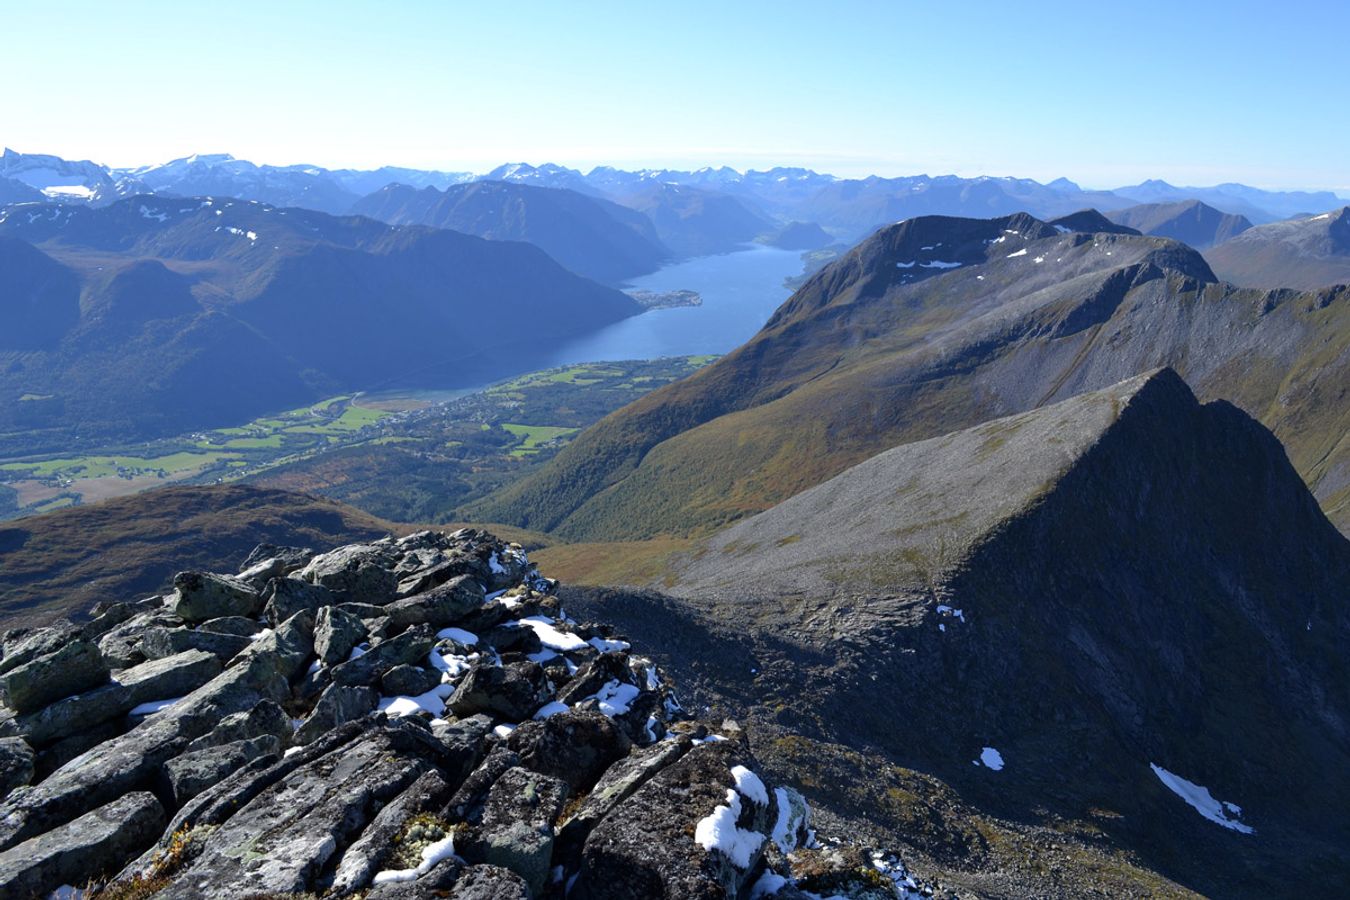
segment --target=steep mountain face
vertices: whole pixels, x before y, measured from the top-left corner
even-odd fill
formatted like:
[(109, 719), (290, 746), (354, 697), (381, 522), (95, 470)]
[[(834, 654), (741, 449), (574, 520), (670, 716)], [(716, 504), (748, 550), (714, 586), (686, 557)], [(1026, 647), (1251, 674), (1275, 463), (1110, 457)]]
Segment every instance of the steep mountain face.
[(1205, 256), (1221, 277), (1248, 287), (1313, 289), (1336, 284), (1350, 284), (1350, 207), (1343, 206), (1330, 212), (1256, 227), (1225, 244), (1210, 250)]
[(8, 177), (0, 177), (0, 205), (25, 202), (40, 202), (45, 199), (41, 191), (19, 180)]
[[(102, 208), (22, 205), (0, 212), (0, 235), (8, 235), (5, 252), (25, 262), (5, 269), (4, 314), (14, 324), (0, 353), (0, 394), (43, 400), (0, 405), (1, 453), (36, 452), (44, 443), (70, 450), (81, 440), (182, 432), (198, 426), (228, 424), (346, 390), (385, 384), (469, 384), (501, 373), (497, 350), (523, 342), (580, 334), (641, 311), (630, 297), (571, 274), (534, 246), (417, 227), (390, 227), (373, 221), (244, 202), (137, 197)], [(12, 239), (41, 244), (41, 253)]]
[(22, 240), (0, 237), (0, 272), (4, 273), (5, 289), (0, 295), (0, 350), (18, 351), (43, 349), (55, 346), (63, 335), (72, 328), (80, 317), (79, 280), (73, 272)]
[(624, 900), (637, 897), (748, 898), (766, 895), (912, 900), (930, 897), (895, 856), (853, 843), (818, 840), (806, 801), (788, 784), (764, 781), (738, 727), (717, 734), (687, 717), (661, 671), (603, 624), (574, 622), (520, 548), (466, 528), (451, 534), (424, 532), (331, 549), (259, 546), (236, 575), (181, 571), (167, 595), (97, 606), (94, 619), (0, 637), (0, 883), (10, 897), (68, 896), (84, 885), (106, 897), (237, 898), (304, 894), (393, 900), (411, 897)]
[(1252, 222), (1260, 224), (1299, 215), (1310, 210), (1327, 209), (1342, 203), (1331, 191), (1310, 192), (1296, 191), (1284, 192), (1263, 190), (1239, 184), (1227, 183), (1209, 187), (1178, 187), (1161, 180), (1151, 179), (1136, 185), (1115, 188), (1112, 193), (1145, 204), (1165, 204), (1198, 200), (1223, 212), (1243, 216)]
[(394, 184), (358, 201), (351, 211), (396, 225), (415, 224), (455, 230), (488, 239), (524, 241), (540, 247), (562, 265), (579, 274), (608, 284), (655, 270), (670, 253), (661, 243), (651, 222), (643, 214), (614, 203), (564, 189), (543, 188), (514, 183), (483, 181), (446, 188), (443, 192), (430, 187), (419, 190)]
[(1227, 397), (1273, 429), (1334, 520), (1350, 528), (1350, 450), (1345, 386), (1350, 383), (1350, 288), (1306, 293), (1241, 290), (1217, 281), (1197, 252), (1163, 238), (1063, 232), (1024, 215), (985, 221), (924, 217), (886, 228), (811, 278), (748, 343), (690, 378), (662, 388), (597, 423), (543, 468), (479, 507), (484, 520), (516, 523), (582, 540), (613, 540), (698, 532), (767, 508), (885, 449), (1054, 402), (1166, 364), (1181, 373), (1202, 397)]
[(662, 242), (679, 256), (695, 256), (731, 252), (774, 228), (773, 220), (752, 210), (735, 198), (725, 194), (665, 182), (644, 184), (613, 196), (616, 202), (645, 214), (653, 224)]
[(1252, 227), (1252, 223), (1242, 216), (1223, 213), (1197, 200), (1189, 200), (1172, 203), (1145, 204), (1110, 212), (1109, 218), (1118, 224), (1133, 228), (1145, 234), (1171, 238), (1201, 250), (1223, 243)]
[(166, 163), (129, 170), (128, 174), (138, 180), (155, 193), (173, 197), (213, 196), (255, 201), (278, 206), (300, 207), (334, 214), (344, 214), (361, 195), (343, 186), (326, 169), (305, 165), (279, 166), (259, 165), (224, 154), (196, 154)]
[[(638, 642), (706, 626), (717, 635), (699, 666), (675, 665), (677, 676), (698, 678), (710, 697), (751, 728), (752, 744), (779, 745), (774, 728), (787, 728), (818, 741), (827, 759), (847, 748), (874, 747), (892, 764), (935, 774), (977, 807), (1017, 821), (1085, 821), (1172, 879), (1211, 896), (1299, 896), (1349, 873), (1350, 672), (1341, 649), (1350, 635), (1350, 543), (1327, 521), (1270, 432), (1227, 402), (1199, 403), (1177, 375), (1166, 369), (1013, 417), (887, 451), (705, 541), (664, 579), (684, 608), (639, 598), (608, 605)], [(884, 801), (873, 800), (858, 817), (917, 843), (915, 822), (901, 828)], [(812, 798), (828, 807), (859, 791), (826, 781)], [(734, 633), (739, 653), (718, 653)], [(753, 655), (750, 686), (741, 658)]]
[(0, 204), (50, 198), (74, 202), (109, 203), (119, 198), (136, 193), (145, 188), (133, 179), (117, 178), (106, 168), (87, 160), (69, 161), (52, 155), (19, 153), (6, 147), (0, 158), (0, 179), (18, 183), (37, 193), (38, 197), (22, 196), (24, 190), (12, 188), (7, 191), (0, 187)]

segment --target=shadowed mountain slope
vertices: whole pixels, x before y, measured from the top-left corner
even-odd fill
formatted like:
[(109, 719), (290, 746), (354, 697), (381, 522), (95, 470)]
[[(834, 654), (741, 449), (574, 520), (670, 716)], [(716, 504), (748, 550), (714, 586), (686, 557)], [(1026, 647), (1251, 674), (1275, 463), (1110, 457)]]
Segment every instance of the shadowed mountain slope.
[(524, 241), (540, 247), (562, 265), (579, 274), (607, 283), (654, 271), (670, 253), (661, 243), (651, 222), (640, 212), (576, 191), (504, 182), (483, 181), (449, 187), (442, 191), (429, 187), (419, 190), (402, 185), (390, 185), (356, 203), (351, 211), (397, 225), (414, 224), (455, 230), (488, 239)]
[[(68, 451), (83, 441), (179, 433), (198, 427), (232, 424), (341, 392), (394, 384), (473, 384), (503, 373), (500, 351), (532, 341), (578, 335), (641, 311), (635, 300), (564, 270), (537, 247), (422, 227), (395, 227), (358, 217), (336, 218), (317, 212), (226, 200), (135, 197), (101, 208), (25, 204), (0, 212), (0, 252), (17, 261), (0, 271), (0, 369), (0, 455), (37, 452), (48, 446)], [(13, 403), (20, 396), (41, 397), (40, 401)]]
[(560, 533), (578, 540), (640, 539), (658, 534), (696, 533), (759, 512), (885, 449), (1050, 403), (1165, 365), (1179, 371), (1203, 398), (1226, 397), (1264, 422), (1285, 443), (1296, 466), (1336, 520), (1350, 526), (1350, 452), (1345, 385), (1350, 383), (1350, 289), (1308, 293), (1245, 291), (1217, 282), (1199, 254), (1165, 238), (1062, 232), (1023, 214), (998, 220), (919, 218), (883, 230), (809, 279), (747, 344), (692, 377), (658, 390), (596, 424), (538, 473), (490, 499), (478, 512), (482, 517)]
[(1148, 204), (1112, 211), (1109, 216), (1113, 222), (1136, 229), (1144, 234), (1172, 238), (1198, 249), (1205, 249), (1224, 242), (1251, 228), (1253, 224), (1243, 216), (1224, 213), (1197, 200), (1170, 203)]
[[(1297, 895), (1343, 879), (1349, 870), (1350, 672), (1341, 649), (1350, 637), (1350, 543), (1328, 522), (1268, 430), (1221, 400), (1201, 406), (1178, 376), (1165, 369), (1043, 408), (890, 450), (715, 536), (675, 566), (669, 589), (683, 599), (674, 608), (649, 597), (612, 603), (620, 622), (641, 642), (646, 609), (665, 641), (682, 628), (705, 627), (739, 643), (740, 656), (709, 655), (678, 670), (781, 754), (779, 727), (817, 740), (822, 759), (870, 748), (895, 765), (936, 775), (985, 812), (1024, 822), (1091, 822), (1101, 836), (1179, 883), (1214, 896)], [(1204, 817), (1169, 788), (1152, 766), (1174, 773), (1233, 805)], [(875, 799), (851, 813), (905, 841), (922, 843), (921, 830)], [(848, 787), (821, 791), (821, 802), (844, 809), (861, 791)], [(734, 661), (753, 655), (750, 676)]]
[(1350, 207), (1343, 207), (1327, 213), (1259, 226), (1207, 252), (1206, 257), (1221, 277), (1246, 287), (1314, 289), (1337, 284), (1350, 284)]

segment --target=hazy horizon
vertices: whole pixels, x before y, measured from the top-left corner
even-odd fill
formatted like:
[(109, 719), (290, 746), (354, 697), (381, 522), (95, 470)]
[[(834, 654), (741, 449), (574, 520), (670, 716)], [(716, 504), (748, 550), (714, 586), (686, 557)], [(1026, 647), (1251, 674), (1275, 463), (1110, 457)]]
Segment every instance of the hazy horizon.
[(1340, 151), (1350, 136), (1337, 81), (1319, 76), (1315, 59), (1332, 59), (1350, 25), (1350, 9), (1297, 0), (1277, 16), (1258, 3), (1133, 4), (1127, 13), (1063, 2), (1042, 3), (1033, 14), (987, 1), (964, 6), (960, 19), (930, 6), (851, 2), (825, 12), (805, 3), (687, 4), (670, 11), (601, 2), (574, 8), (523, 1), (506, 12), (471, 5), (410, 2), (378, 8), (347, 2), (270, 5), (244, 0), (223, 11), (148, 0), (131, 6), (59, 0), (6, 13), (8, 44), (0, 75), (24, 90), (6, 92), (1, 140), (13, 148), (129, 168), (200, 153), (226, 152), (260, 163), (370, 169), (385, 165), (479, 173), (506, 161), (553, 162), (571, 167), (668, 168), (801, 166), (844, 177), (938, 174), (1055, 179), (1106, 189), (1154, 178), (1185, 187), (1237, 182), (1267, 189), (1350, 191), (1350, 165)]

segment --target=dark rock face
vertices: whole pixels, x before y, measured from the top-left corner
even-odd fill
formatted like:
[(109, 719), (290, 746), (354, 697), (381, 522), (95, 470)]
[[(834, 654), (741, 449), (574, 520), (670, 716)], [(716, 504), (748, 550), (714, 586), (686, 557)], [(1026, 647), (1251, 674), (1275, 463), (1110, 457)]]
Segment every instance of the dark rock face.
[(108, 675), (108, 668), (95, 644), (82, 640), (76, 640), (48, 653), (21, 664), (0, 675), (0, 694), (7, 706), (21, 714), (35, 711), (52, 702), (106, 682)]
[(62, 884), (81, 885), (105, 873), (107, 862), (134, 854), (152, 843), (162, 830), (166, 822), (165, 811), (153, 794), (137, 791), (92, 810), (74, 821), (14, 846), (0, 854), (0, 884), (11, 897), (41, 896)]
[(257, 591), (245, 582), (235, 578), (207, 573), (183, 572), (174, 577), (175, 594), (169, 603), (173, 612), (187, 622), (203, 622), (210, 619), (228, 616), (250, 616), (256, 614), (261, 605), (261, 599)]
[[(570, 883), (581, 896), (613, 896), (625, 886), (662, 886), (666, 896), (744, 896), (765, 862), (726, 859), (731, 846), (693, 837), (730, 789), (754, 774), (727, 767), (751, 761), (741, 745), (694, 747), (688, 736), (661, 741), (680, 706), (648, 660), (629, 656), (626, 642), (601, 638), (608, 628), (572, 623), (519, 549), (479, 532), (466, 530), (357, 545), (314, 557), (264, 552), (238, 577), (202, 573), (181, 577), (174, 597), (106, 611), (97, 627), (121, 660), (140, 660), (82, 695), (16, 691), (28, 709), (1, 713), (0, 779), (0, 875), (7, 893), (42, 896), (63, 884), (134, 882), (160, 900), (296, 894), (385, 897), (563, 897)], [(90, 635), (65, 625), (8, 641), (11, 681), (22, 686), (25, 671), (53, 671), (62, 660), (102, 657)], [(620, 880), (605, 867), (635, 865), (624, 855), (654, 841), (673, 842), (658, 866)], [(771, 802), (763, 797), (738, 820), (760, 846), (769, 840)], [(707, 761), (677, 771), (687, 756)], [(507, 595), (486, 602), (488, 589)]]

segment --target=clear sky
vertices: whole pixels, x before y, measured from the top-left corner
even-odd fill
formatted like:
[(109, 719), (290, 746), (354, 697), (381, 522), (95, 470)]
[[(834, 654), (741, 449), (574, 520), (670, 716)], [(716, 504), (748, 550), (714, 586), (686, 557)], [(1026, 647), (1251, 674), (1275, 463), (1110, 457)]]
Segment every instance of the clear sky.
[(482, 172), (504, 161), (668, 167), (802, 165), (845, 176), (956, 173), (1071, 178), (1087, 186), (1110, 187), (1154, 177), (1185, 185), (1237, 181), (1268, 188), (1350, 188), (1350, 73), (1344, 51), (1350, 32), (1350, 3), (1343, 1), (1080, 0), (753, 2), (462, 2), (299, 0), (211, 2), (1, 0), (0, 13), (0, 142), (15, 149), (131, 166), (201, 152), (226, 152), (258, 162), (370, 167), (386, 164)]

